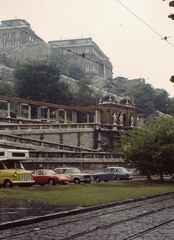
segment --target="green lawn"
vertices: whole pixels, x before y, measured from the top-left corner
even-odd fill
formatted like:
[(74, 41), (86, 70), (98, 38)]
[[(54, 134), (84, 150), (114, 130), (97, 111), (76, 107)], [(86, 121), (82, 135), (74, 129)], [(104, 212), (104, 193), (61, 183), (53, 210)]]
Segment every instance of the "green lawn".
[(84, 184), (76, 184), (78, 185), (71, 184), (67, 185), (45, 186), (36, 186), (28, 188), (23, 188), (15, 187), (11, 189), (0, 189), (0, 198), (11, 198), (20, 199), (31, 200), (50, 203), (67, 205), (72, 206), (81, 206), (85, 207), (89, 206), (93, 206), (106, 203), (116, 202), (122, 200), (133, 199), (138, 198), (144, 196), (149, 196), (163, 193), (174, 192), (174, 181), (170, 180), (162, 183), (158, 181), (153, 181), (149, 183), (148, 181), (137, 181), (119, 182), (115, 182)]

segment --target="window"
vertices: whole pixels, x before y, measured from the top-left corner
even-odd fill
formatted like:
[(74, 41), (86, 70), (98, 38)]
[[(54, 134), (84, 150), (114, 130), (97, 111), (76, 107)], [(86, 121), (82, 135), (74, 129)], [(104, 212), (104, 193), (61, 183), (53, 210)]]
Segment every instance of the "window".
[(3, 163), (0, 163), (0, 169), (4, 169)]
[(20, 33), (18, 32), (15, 33), (15, 38), (19, 38), (20, 37)]
[(7, 35), (7, 39), (11, 39), (11, 33), (8, 33)]
[(10, 47), (11, 45), (11, 41), (7, 41), (7, 47)]
[(19, 40), (16, 40), (15, 42), (15, 46), (19, 46), (20, 44)]
[(81, 49), (77, 49), (77, 51), (80, 55), (82, 51), (81, 50)]
[(89, 64), (85, 64), (85, 70), (88, 71), (89, 71)]
[(85, 48), (85, 53), (89, 53), (89, 48)]
[(25, 153), (17, 152), (12, 152), (12, 157), (25, 157)]

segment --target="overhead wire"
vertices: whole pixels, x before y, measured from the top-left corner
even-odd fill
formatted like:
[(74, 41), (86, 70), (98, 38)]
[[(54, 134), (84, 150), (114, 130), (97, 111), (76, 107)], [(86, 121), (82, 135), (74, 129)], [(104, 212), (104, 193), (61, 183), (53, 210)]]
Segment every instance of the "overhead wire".
[[(80, 57), (82, 57), (88, 60), (98, 64), (101, 65), (103, 65), (97, 61), (94, 60), (85, 56), (88, 55), (84, 53), (80, 54), (79, 54), (75, 52), (70, 49), (60, 46), (54, 43), (50, 43), (53, 45), (59, 48), (67, 51), (73, 53), (71, 54), (78, 55)], [(12, 24), (7, 23), (7, 22), (4, 21), (2, 22), (9, 26), (14, 28), (15, 29), (19, 30), (20, 31), (31, 35), (32, 36), (36, 36), (34, 37), (38, 36), (35, 34), (31, 34), (33, 33), (24, 30), (12, 25)]]
[(164, 39), (167, 43), (173, 47), (174, 47), (174, 45), (167, 41), (167, 40), (169, 37), (164, 36), (164, 37), (160, 34), (153, 28), (138, 16), (132, 11), (122, 3), (118, 0), (116, 1), (120, 4), (132, 14), (137, 18), (144, 24), (159, 36), (161, 39), (162, 41)]
[[(162, 39), (160, 40), (165, 40), (167, 43), (173, 47), (174, 47), (174, 45), (169, 42), (168, 39), (169, 37), (170, 39), (170, 36), (166, 37), (168, 36), (163, 36), (160, 34), (153, 28), (138, 16), (126, 6), (118, 0), (116, 1), (120, 4), (132, 14), (144, 24), (156, 34)], [(102, 65), (100, 62), (99, 64), (99, 62), (87, 57), (85, 53), (79, 54), (73, 51), (72, 50), (65, 47), (59, 46), (59, 45), (55, 43), (51, 43), (52, 45), (64, 50), (65, 50), (73, 54), (86, 59), (97, 64)], [(4, 21), (5, 24), (9, 26), (19, 30), (19, 31), (24, 32), (31, 35), (36, 36), (36, 34), (33, 34), (28, 32), (24, 30), (14, 26), (11, 24), (7, 23)]]

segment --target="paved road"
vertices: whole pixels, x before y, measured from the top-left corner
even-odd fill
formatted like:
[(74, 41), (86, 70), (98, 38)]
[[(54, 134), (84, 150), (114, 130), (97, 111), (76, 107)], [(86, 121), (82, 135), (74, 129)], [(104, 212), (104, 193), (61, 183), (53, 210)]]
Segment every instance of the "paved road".
[(174, 235), (174, 193), (173, 193), (153, 198), (144, 199), (139, 201), (131, 201), (128, 203), (113, 205), (91, 211), (76, 211), (75, 214), (70, 215), (68, 214), (61, 217), (57, 217), (56, 219), (48, 220), (43, 222), (30, 224), (25, 226), (21, 226), (1, 231), (0, 239), (21, 240), (19, 239), (36, 240), (40, 239), (45, 240), (49, 239), (62, 240), (70, 240), (74, 239), (79, 240), (93, 240), (97, 239), (102, 240), (141, 240), (139, 239), (148, 240), (174, 240)]

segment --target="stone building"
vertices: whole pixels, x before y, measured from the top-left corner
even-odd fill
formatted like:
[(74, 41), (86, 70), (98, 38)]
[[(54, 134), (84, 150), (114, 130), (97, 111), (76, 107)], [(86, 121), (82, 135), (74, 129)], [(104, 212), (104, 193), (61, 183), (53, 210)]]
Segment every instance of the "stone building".
[(112, 64), (109, 60), (109, 59), (102, 51), (94, 41), (92, 41), (92, 38), (83, 38), (79, 39), (59, 40), (53, 41), (49, 41), (50, 46), (60, 54), (62, 61), (67, 63), (67, 65), (78, 63), (83, 70), (87, 79), (91, 79), (97, 76), (108, 78), (112, 78), (112, 68), (113, 70)]
[(43, 40), (35, 34), (35, 32), (31, 29), (30, 25), (26, 20), (20, 19), (13, 19), (9, 20), (5, 20), (1, 21), (0, 30), (0, 48), (2, 48), (16, 46), (22, 45), (28, 43), (32, 43), (43, 42)]

